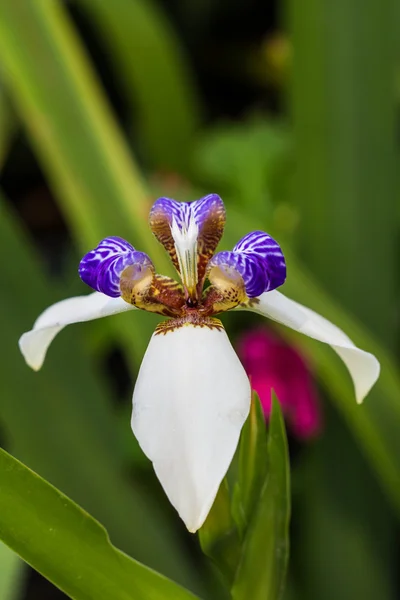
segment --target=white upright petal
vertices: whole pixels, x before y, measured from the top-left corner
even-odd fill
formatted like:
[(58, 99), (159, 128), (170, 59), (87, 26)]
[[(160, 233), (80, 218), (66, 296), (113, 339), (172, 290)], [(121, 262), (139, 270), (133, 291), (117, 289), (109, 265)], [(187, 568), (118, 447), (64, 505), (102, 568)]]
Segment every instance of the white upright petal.
[(361, 403), (379, 377), (380, 369), (380, 364), (374, 355), (358, 348), (354, 344), (346, 334), (326, 319), (310, 309), (292, 300), (275, 290), (262, 294), (258, 299), (260, 303), (244, 308), (259, 313), (317, 340), (328, 344), (336, 351), (347, 367), (353, 380), (357, 402)]
[(69, 298), (48, 307), (37, 319), (32, 330), (22, 335), (19, 341), (19, 347), (28, 365), (35, 370), (39, 370), (43, 364), (48, 347), (58, 333), (67, 325), (74, 323), (92, 320), (133, 309), (136, 307), (127, 303), (121, 298), (112, 298), (99, 292), (95, 292), (89, 295)]
[(169, 499), (191, 532), (195, 532), (203, 523), (212, 505), (221, 482), (226, 473), (236, 449), (241, 429), (249, 411), (251, 392), (248, 378), (224, 330), (186, 325), (172, 331), (153, 335), (141, 365), (133, 397), (132, 429), (144, 452), (153, 463), (155, 471)]

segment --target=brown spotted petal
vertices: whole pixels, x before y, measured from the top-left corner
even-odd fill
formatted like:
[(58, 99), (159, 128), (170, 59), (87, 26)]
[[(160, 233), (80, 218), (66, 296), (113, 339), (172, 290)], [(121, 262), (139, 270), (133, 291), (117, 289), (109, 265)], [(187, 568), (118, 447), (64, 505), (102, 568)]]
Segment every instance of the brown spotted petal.
[(212, 284), (204, 291), (202, 304), (203, 304), (205, 314), (213, 315), (230, 310), (247, 301), (247, 296), (245, 286), (242, 278), (238, 272), (234, 269), (226, 268), (222, 269), (218, 266), (214, 266), (207, 271), (207, 276)]
[(202, 286), (208, 261), (214, 253), (223, 232), (225, 221), (225, 209), (221, 198), (215, 194), (210, 194), (200, 199), (189, 203), (179, 202), (169, 198), (159, 198), (152, 207), (149, 220), (151, 229), (158, 240), (165, 248), (169, 254), (176, 270), (183, 276), (182, 264), (184, 257), (179, 258), (179, 241), (177, 244), (177, 235), (173, 235), (172, 228), (177, 232), (181, 233), (182, 237), (195, 231), (196, 235), (192, 237), (193, 252), (195, 253), (197, 263), (196, 284)]
[(128, 267), (122, 274), (120, 283), (121, 293), (121, 297), (128, 303), (148, 312), (154, 312), (161, 315), (175, 317), (180, 316), (182, 307), (185, 302), (184, 292), (181, 285), (174, 280), (168, 277), (154, 273), (154, 269), (149, 269), (138, 276), (138, 274), (133, 267)]
[(225, 208), (221, 198), (216, 194), (211, 194), (203, 198), (192, 203), (192, 209), (199, 228), (198, 243), (198, 280), (202, 285), (205, 275), (208, 262), (213, 255), (223, 234), (226, 217)]
[(187, 207), (187, 203), (180, 203), (170, 198), (162, 197), (154, 203), (150, 212), (149, 221), (150, 228), (157, 239), (164, 247), (168, 253), (176, 270), (179, 272), (179, 263), (177, 257), (174, 239), (172, 235), (171, 228), (173, 219), (176, 219), (178, 223), (182, 220), (182, 214)]

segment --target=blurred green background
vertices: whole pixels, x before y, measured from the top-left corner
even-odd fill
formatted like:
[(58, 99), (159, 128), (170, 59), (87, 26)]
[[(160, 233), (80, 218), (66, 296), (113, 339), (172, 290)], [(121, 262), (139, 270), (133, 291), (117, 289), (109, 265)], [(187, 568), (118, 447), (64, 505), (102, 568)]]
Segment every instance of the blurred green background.
[[(276, 330), (305, 354), (315, 373), (324, 414), (323, 433), (315, 440), (302, 443), (291, 439), (293, 502), (290, 564), (286, 600), (400, 599), (398, 521), (400, 512), (399, 238), (400, 210), (399, 193), (400, 5), (396, 1), (350, 0), (269, 0), (112, 0), (16, 0), (0, 3), (0, 252), (1, 258), (0, 444), (87, 509), (106, 526), (115, 545), (208, 599), (224, 598), (224, 591), (214, 570), (166, 500), (149, 464), (129, 431), (131, 392), (142, 356), (158, 317), (133, 313), (72, 327), (57, 339), (40, 374), (31, 373), (18, 352), (17, 341), (47, 304), (88, 290), (76, 275), (80, 257), (106, 235), (120, 235), (151, 255), (159, 271), (167, 273), (172, 269), (145, 224), (150, 205), (159, 194), (189, 201), (212, 191), (225, 200), (228, 218), (222, 248), (230, 248), (251, 229), (268, 230), (282, 245), (288, 262), (288, 280), (281, 291), (316, 310), (344, 329), (357, 345), (376, 354), (382, 365), (382, 377), (361, 408), (356, 406), (349, 376), (331, 349), (280, 328)], [(65, 596), (0, 546), (0, 600), (56, 600)], [(233, 342), (255, 319), (228, 317), (224, 318)]]

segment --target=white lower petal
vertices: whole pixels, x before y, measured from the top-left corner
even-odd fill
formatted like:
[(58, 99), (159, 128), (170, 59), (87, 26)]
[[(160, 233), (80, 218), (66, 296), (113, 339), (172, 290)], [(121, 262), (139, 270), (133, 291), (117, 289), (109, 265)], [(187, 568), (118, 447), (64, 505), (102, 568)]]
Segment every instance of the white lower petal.
[(132, 429), (144, 452), (153, 463), (155, 471), (169, 499), (190, 531), (194, 532), (202, 525), (212, 505), (221, 482), (229, 466), (236, 449), (241, 429), (249, 411), (251, 391), (248, 378), (224, 330), (186, 325), (166, 333), (153, 334), (140, 369), (133, 397)]
[(95, 292), (89, 295), (70, 298), (59, 302), (47, 308), (37, 319), (32, 330), (22, 335), (19, 341), (19, 347), (28, 365), (35, 370), (39, 370), (43, 364), (48, 347), (58, 333), (67, 325), (74, 323), (92, 320), (136, 308), (120, 298), (111, 298), (99, 292)]
[(361, 403), (379, 377), (380, 369), (380, 364), (374, 355), (357, 348), (346, 334), (326, 319), (310, 309), (292, 300), (291, 300), (276, 290), (262, 294), (258, 299), (259, 303), (245, 309), (259, 313), (317, 340), (329, 344), (337, 353), (346, 365), (354, 383), (357, 402)]

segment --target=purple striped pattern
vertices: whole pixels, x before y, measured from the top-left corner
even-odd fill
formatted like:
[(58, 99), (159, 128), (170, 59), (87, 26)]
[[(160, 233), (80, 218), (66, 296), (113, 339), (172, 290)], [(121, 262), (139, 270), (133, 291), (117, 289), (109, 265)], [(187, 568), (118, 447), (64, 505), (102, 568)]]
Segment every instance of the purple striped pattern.
[(155, 236), (168, 252), (175, 267), (179, 271), (179, 263), (177, 259), (175, 246), (171, 231), (173, 217), (180, 229), (187, 228), (191, 219), (194, 218), (199, 230), (197, 242), (198, 260), (198, 280), (203, 281), (207, 264), (214, 252), (222, 236), (225, 222), (225, 207), (220, 197), (216, 194), (210, 194), (200, 199), (190, 202), (178, 202), (170, 198), (163, 197), (156, 200), (150, 212), (149, 223)]
[(224, 205), (220, 197), (216, 194), (210, 194), (200, 199), (190, 202), (179, 202), (167, 197), (162, 197), (155, 201), (150, 212), (150, 227), (155, 216), (162, 217), (171, 225), (174, 217), (180, 229), (187, 227), (192, 216), (198, 226), (200, 233), (210, 214), (216, 212), (221, 213), (225, 219), (225, 210)]
[(225, 251), (217, 254), (210, 260), (209, 267), (217, 266), (228, 273), (230, 268), (235, 269), (241, 276), (245, 285), (247, 295), (251, 298), (258, 296), (264, 292), (273, 290), (283, 284), (286, 278), (286, 266), (284, 257), (280, 247), (275, 240), (265, 233), (261, 231), (256, 231), (248, 234), (239, 241), (231, 252)]
[(278, 243), (273, 238), (263, 231), (254, 231), (243, 237), (236, 245), (233, 250), (235, 252), (240, 252), (253, 257), (255, 256), (260, 259), (266, 271), (268, 283), (267, 288), (263, 291), (270, 291), (277, 288), (285, 282), (286, 276), (286, 265), (283, 253)]
[(223, 251), (218, 253), (210, 260), (208, 268), (219, 267), (228, 278), (232, 269), (240, 275), (244, 282), (247, 296), (251, 298), (258, 296), (265, 291), (267, 284), (267, 278), (265, 270), (260, 260), (255, 257), (241, 253), (230, 251)]
[(188, 226), (191, 213), (190, 203), (184, 202), (179, 202), (167, 197), (162, 197), (156, 200), (151, 209), (150, 214), (150, 226), (155, 215), (162, 217), (171, 225), (174, 217), (181, 230), (183, 226)]
[(82, 259), (79, 266), (79, 274), (82, 280), (88, 285), (94, 289), (111, 297), (116, 297), (120, 296), (120, 278), (122, 273), (128, 266), (137, 265), (140, 269), (152, 266), (151, 260), (146, 254), (135, 250), (133, 246), (123, 239), (116, 236), (112, 236), (102, 240), (95, 249), (86, 254)]

